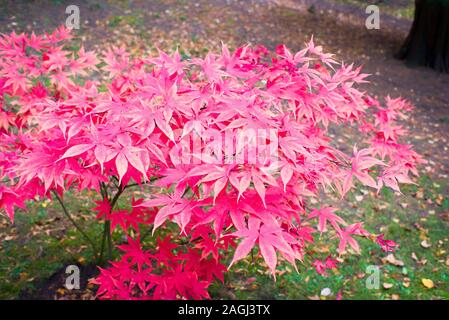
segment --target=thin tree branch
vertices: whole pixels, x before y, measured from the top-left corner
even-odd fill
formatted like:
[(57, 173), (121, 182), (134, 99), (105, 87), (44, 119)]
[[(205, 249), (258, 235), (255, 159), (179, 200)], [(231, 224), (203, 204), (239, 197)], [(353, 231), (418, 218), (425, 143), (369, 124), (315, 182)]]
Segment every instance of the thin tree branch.
[(55, 196), (55, 197), (60, 204), (63, 210), (64, 215), (66, 216), (75, 227), (91, 245), (94, 253), (94, 256), (97, 257), (97, 249), (95, 244), (93, 241), (81, 227), (71, 216), (68, 211), (64, 203), (60, 197), (55, 190), (51, 190)]

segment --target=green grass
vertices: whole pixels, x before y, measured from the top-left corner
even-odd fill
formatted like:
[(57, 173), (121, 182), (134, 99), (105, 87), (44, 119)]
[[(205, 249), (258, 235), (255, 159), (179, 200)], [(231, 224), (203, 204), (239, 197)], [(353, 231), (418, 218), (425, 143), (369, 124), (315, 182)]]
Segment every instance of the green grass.
[[(364, 238), (360, 242), (362, 250), (361, 255), (345, 255), (338, 271), (326, 277), (317, 274), (307, 260), (300, 268), (299, 274), (286, 264), (279, 269), (286, 272), (278, 276), (276, 283), (266, 272), (266, 267), (255, 264), (250, 260), (242, 261), (236, 268), (236, 272), (227, 275), (227, 283), (235, 284), (234, 294), (239, 299), (325, 299), (319, 295), (322, 289), (330, 287), (332, 294), (327, 299), (335, 299), (337, 293), (341, 292), (343, 299), (449, 299), (449, 241), (449, 222), (440, 218), (439, 214), (448, 211), (449, 201), (443, 182), (435, 183), (427, 175), (419, 179), (419, 185), (404, 187), (403, 194), (398, 196), (388, 189), (382, 189), (379, 196), (373, 195), (367, 196), (359, 203), (352, 202), (357, 207), (342, 210), (342, 216), (348, 221), (365, 220), (365, 228), (374, 233), (384, 233), (387, 239), (394, 239), (400, 246), (394, 254), (396, 259), (403, 261), (404, 266), (394, 266), (381, 260), (387, 256), (376, 244)], [(376, 289), (367, 289), (366, 284), (368, 276), (367, 267), (373, 265), (380, 266), (380, 287)], [(431, 279), (435, 286), (430, 289), (423, 286), (422, 279)], [(224, 295), (220, 285), (214, 285), (213, 292), (217, 295)], [(255, 275), (256, 279), (252, 284), (246, 284), (247, 278)], [(420, 244), (425, 239), (432, 245), (426, 249)], [(424, 190), (422, 198), (418, 199), (415, 194)], [(382, 286), (385, 283), (394, 285), (387, 289)], [(446, 197), (441, 198), (445, 193)]]
[(5, 220), (0, 229), (0, 248), (1, 252), (0, 259), (0, 299), (10, 299), (17, 298), (21, 291), (34, 289), (37, 283), (51, 276), (54, 272), (70, 262), (76, 261), (81, 259), (92, 260), (92, 252), (85, 244), (77, 232), (62, 221), (62, 215), (56, 207), (45, 202), (40, 203), (35, 202), (28, 204), (28, 212), (20, 211), (16, 212), (14, 227)]
[(118, 27), (120, 25), (128, 25), (132, 27), (137, 27), (144, 26), (145, 21), (142, 13), (135, 13), (137, 14), (127, 15), (122, 15), (112, 16), (108, 21), (109, 26), (112, 28)]
[[(404, 186), (402, 196), (383, 188), (378, 195), (371, 191), (360, 189), (350, 195), (340, 213), (348, 222), (365, 221), (365, 228), (374, 233), (384, 233), (387, 239), (392, 239), (401, 245), (394, 254), (397, 260), (403, 261), (403, 266), (391, 265), (381, 260), (387, 256), (376, 244), (366, 239), (360, 240), (362, 255), (344, 255), (339, 269), (325, 277), (318, 275), (307, 260), (302, 264), (298, 264), (299, 272), (294, 271), (291, 265), (284, 262), (280, 264), (276, 281), (272, 280), (261, 260), (248, 258), (236, 265), (226, 276), (225, 286), (219, 283), (214, 284), (211, 289), (212, 296), (218, 298), (257, 299), (318, 299), (323, 288), (330, 288), (332, 293), (327, 299), (334, 299), (339, 291), (344, 299), (449, 299), (449, 267), (446, 262), (449, 257), (449, 219), (446, 215), (449, 210), (448, 186), (446, 181), (433, 181), (429, 176), (422, 176), (417, 186)], [(0, 227), (0, 299), (15, 299), (23, 290), (33, 290), (38, 283), (46, 279), (59, 269), (80, 259), (88, 263), (95, 263), (93, 252), (80, 235), (65, 219), (57, 203), (41, 202), (31, 202), (26, 211), (17, 212), (14, 227), (4, 220)], [(99, 243), (102, 227), (94, 218), (92, 211), (92, 197), (88, 195), (76, 196), (68, 193), (65, 200), (69, 210), (84, 227), (88, 234)], [(378, 265), (381, 271), (380, 289), (366, 289), (366, 268), (372, 265)], [(129, 207), (129, 198), (123, 196), (117, 205), (121, 208)], [(429, 290), (422, 283), (422, 279), (431, 279), (435, 286)], [(120, 232), (114, 232), (115, 243), (122, 241)], [(329, 255), (328, 248), (323, 246), (321, 256)], [(421, 244), (424, 239), (432, 246), (424, 248)], [(393, 284), (391, 288), (385, 289), (383, 283)], [(337, 243), (329, 247), (332, 254)]]

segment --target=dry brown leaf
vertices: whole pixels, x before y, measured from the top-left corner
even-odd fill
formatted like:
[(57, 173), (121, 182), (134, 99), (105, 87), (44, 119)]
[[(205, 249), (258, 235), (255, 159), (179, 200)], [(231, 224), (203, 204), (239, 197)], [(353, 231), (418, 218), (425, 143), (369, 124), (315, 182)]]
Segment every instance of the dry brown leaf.
[(404, 266), (404, 262), (401, 260), (396, 259), (396, 257), (391, 253), (384, 258), (382, 260), (383, 264), (388, 263), (392, 265), (399, 266)]
[(423, 199), (424, 197), (424, 191), (423, 189), (419, 189), (416, 194), (416, 198), (419, 199)]

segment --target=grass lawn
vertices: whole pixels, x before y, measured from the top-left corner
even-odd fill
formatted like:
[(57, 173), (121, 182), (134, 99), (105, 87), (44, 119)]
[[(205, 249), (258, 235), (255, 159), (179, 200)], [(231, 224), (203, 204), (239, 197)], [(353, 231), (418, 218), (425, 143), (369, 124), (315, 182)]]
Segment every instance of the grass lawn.
[[(420, 177), (418, 186), (405, 186), (401, 196), (387, 189), (383, 189), (378, 196), (372, 191), (361, 189), (350, 195), (341, 215), (349, 222), (364, 220), (366, 229), (376, 233), (385, 233), (386, 238), (395, 240), (400, 246), (393, 255), (388, 256), (369, 240), (361, 240), (362, 255), (344, 255), (339, 269), (325, 277), (318, 275), (308, 260), (298, 265), (299, 273), (286, 263), (282, 263), (278, 270), (276, 282), (269, 276), (263, 262), (255, 256), (239, 263), (226, 275), (225, 286), (218, 282), (210, 289), (214, 298), (263, 299), (335, 299), (339, 292), (343, 299), (449, 299), (449, 198), (445, 181), (434, 182), (428, 175)], [(71, 264), (85, 265), (96, 263), (91, 248), (63, 215), (57, 202), (29, 202), (27, 212), (18, 212), (13, 226), (4, 218), (0, 225), (0, 299), (18, 299), (25, 293), (29, 296), (53, 274)], [(95, 219), (92, 210), (92, 195), (85, 194), (81, 198), (68, 193), (65, 200), (69, 210), (90, 236), (100, 242), (101, 226)], [(368, 266), (378, 266), (380, 271), (379, 288), (370, 289), (366, 288)], [(54, 288), (56, 297), (65, 296), (64, 283), (60, 280), (59, 288)], [(326, 256), (334, 247), (323, 246), (317, 249), (319, 255)], [(116, 243), (123, 240), (120, 232), (116, 231), (113, 236)], [(118, 205), (123, 208), (130, 204), (125, 196)], [(329, 288), (331, 293), (325, 297), (320, 294), (324, 288)], [(151, 238), (147, 243), (151, 247)], [(427, 280), (432, 280), (432, 287)]]

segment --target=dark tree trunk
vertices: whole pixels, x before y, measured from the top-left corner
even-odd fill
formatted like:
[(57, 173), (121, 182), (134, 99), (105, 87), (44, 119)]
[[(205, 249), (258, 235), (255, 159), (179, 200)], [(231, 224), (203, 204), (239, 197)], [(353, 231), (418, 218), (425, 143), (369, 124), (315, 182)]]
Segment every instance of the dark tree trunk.
[(402, 47), (397, 54), (397, 58), (405, 60), (408, 65), (420, 65), (430, 67), (442, 72), (449, 72), (449, 0), (415, 0), (415, 15), (413, 24), (410, 32)]

